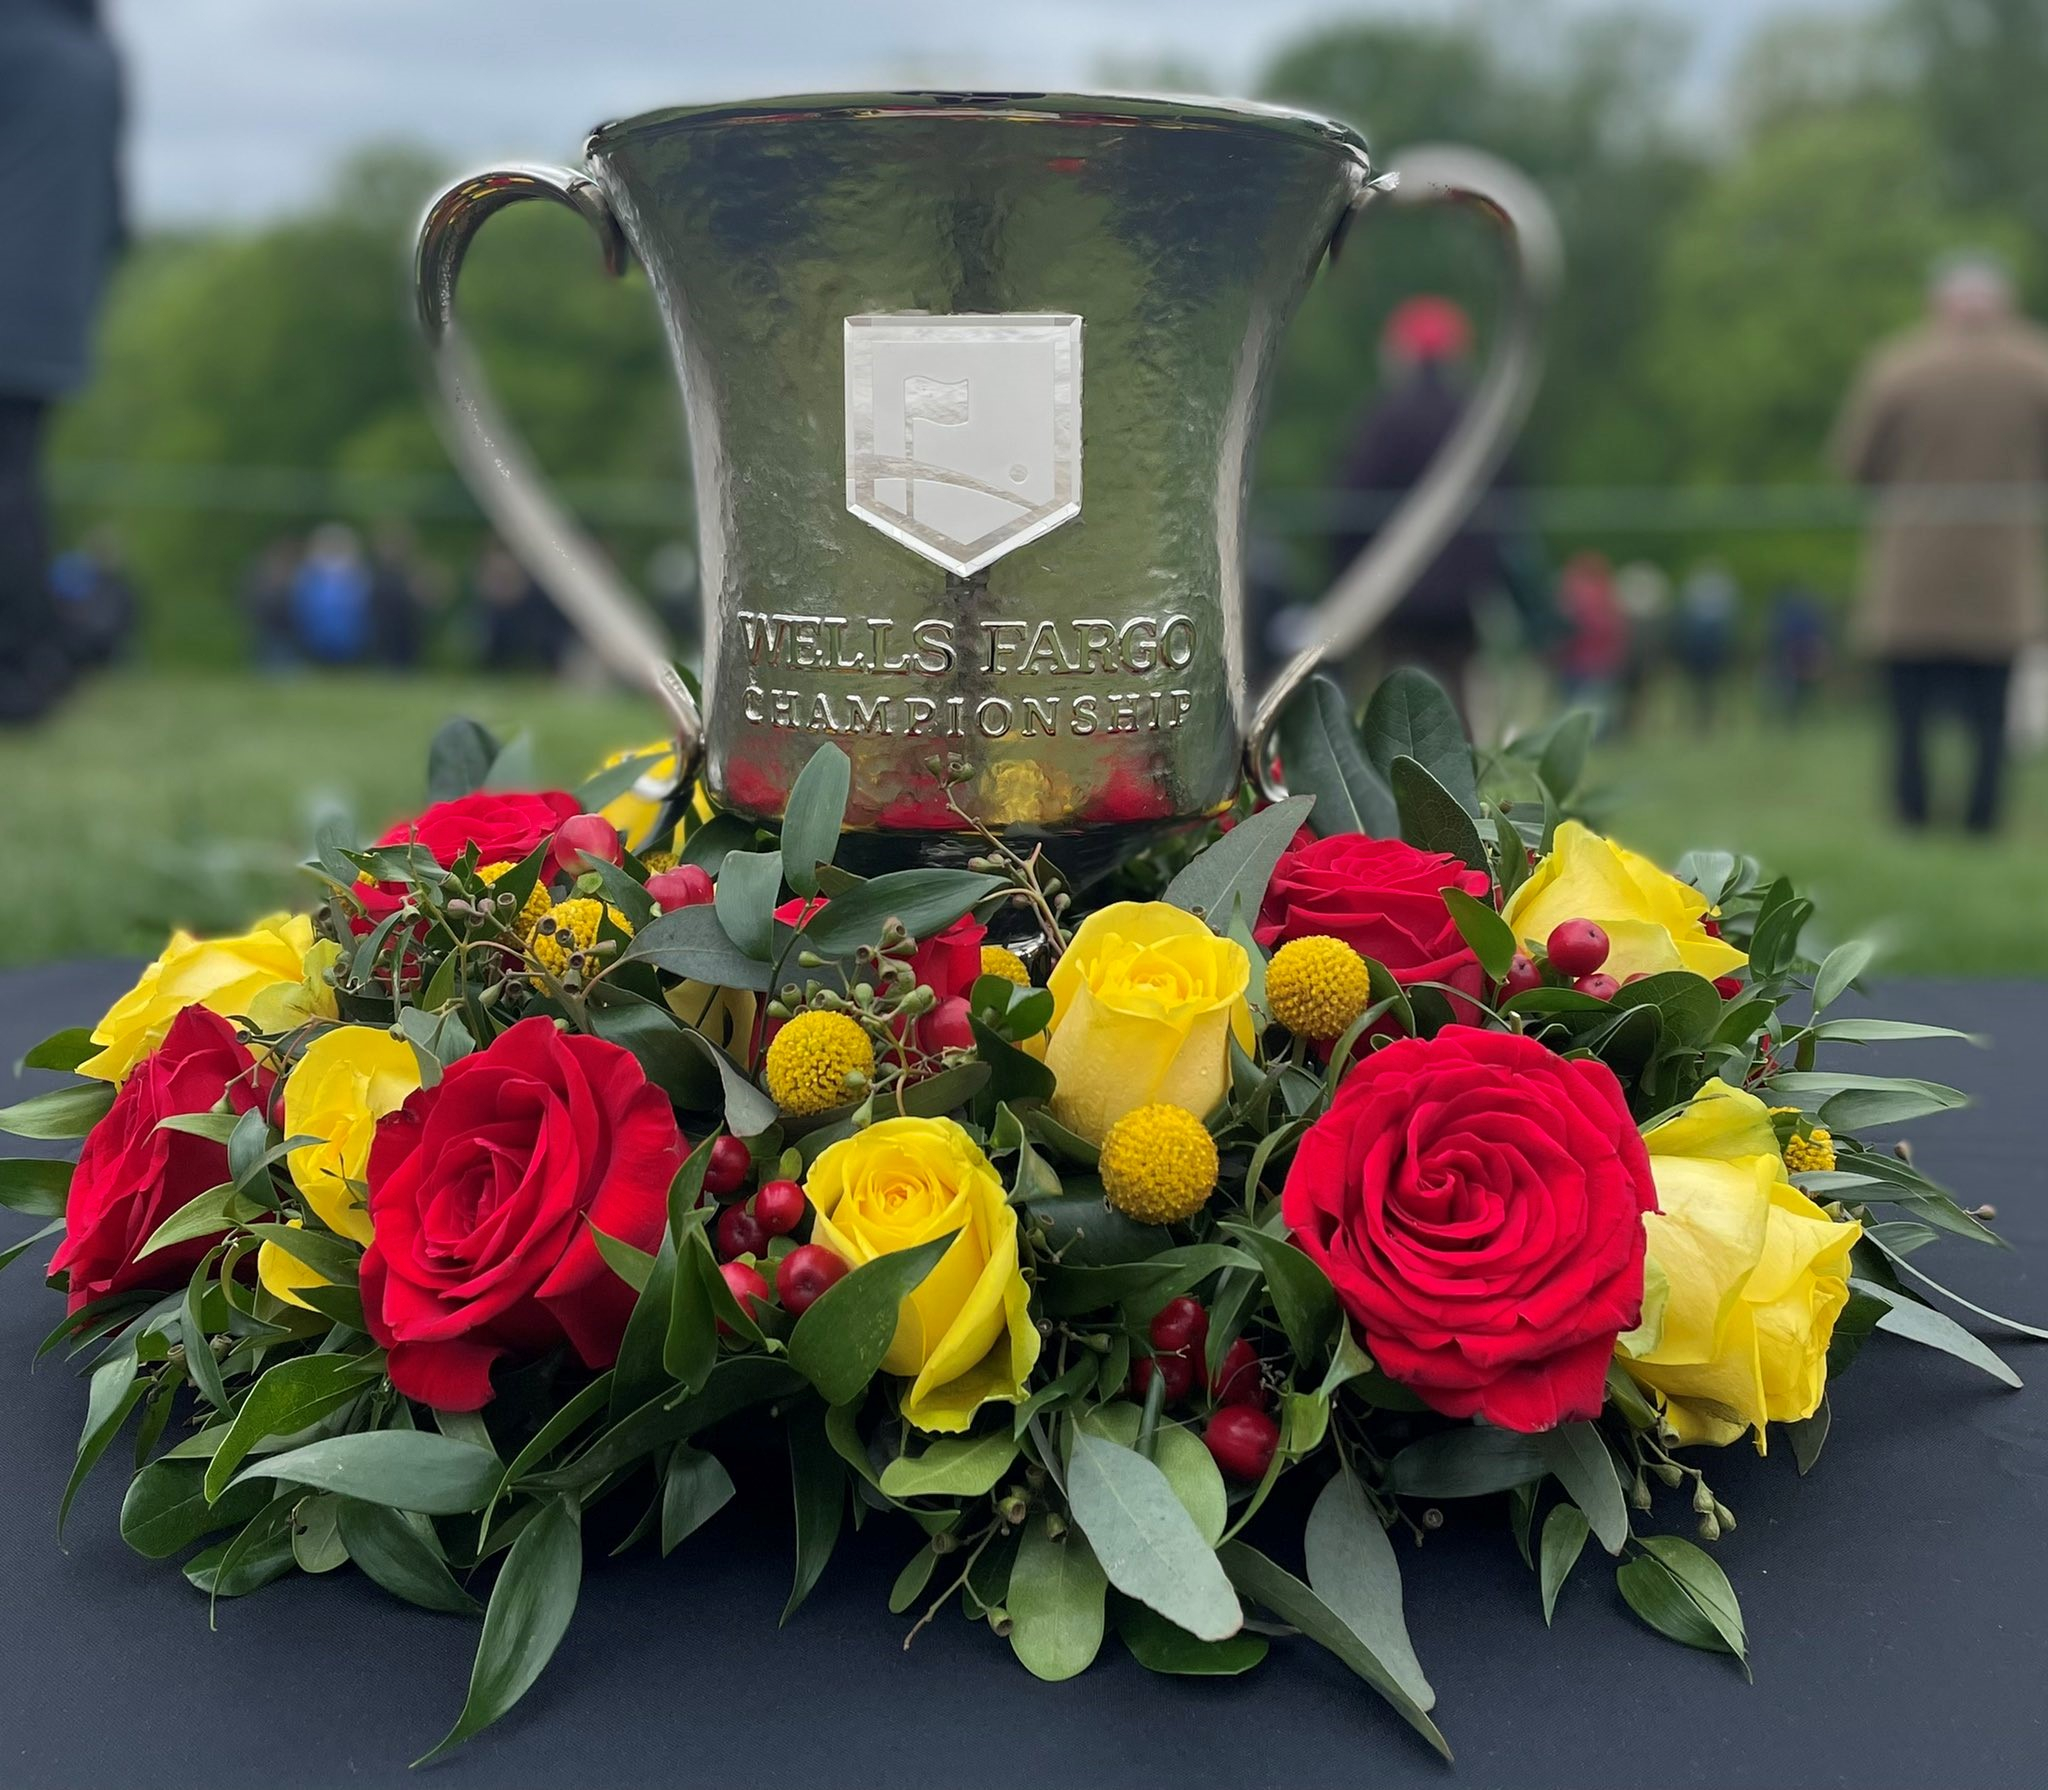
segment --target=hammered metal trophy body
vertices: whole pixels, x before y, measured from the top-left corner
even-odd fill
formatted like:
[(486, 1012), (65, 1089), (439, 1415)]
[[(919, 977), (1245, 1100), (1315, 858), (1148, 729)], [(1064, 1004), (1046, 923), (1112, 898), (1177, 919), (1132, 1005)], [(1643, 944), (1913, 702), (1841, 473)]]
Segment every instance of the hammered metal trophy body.
[[(847, 817), (872, 863), (954, 861), (975, 848), (954, 805), (1006, 838), (1040, 839), (1071, 874), (1085, 879), (1168, 827), (1217, 812), (1233, 798), (1284, 696), (1324, 652), (1354, 644), (1453, 528), (1518, 422), (1533, 374), (1532, 331), (1556, 261), (1541, 204), (1504, 169), (1444, 150), (1415, 196), (1480, 200), (1519, 243), (1522, 283), (1494, 366), (1430, 481), (1325, 604), (1326, 632), (1254, 710), (1242, 654), (1246, 506), (1263, 398), (1285, 325), (1355, 210), (1390, 183), (1349, 128), (1302, 114), (1219, 104), (1064, 96), (895, 94), (678, 109), (599, 128), (585, 147), (586, 173), (517, 167), (460, 181), (434, 204), (421, 235), (418, 290), (454, 448), (487, 513), (603, 652), (661, 696), (715, 803), (771, 824), (816, 746), (835, 741), (854, 766)], [(702, 722), (652, 622), (550, 499), (492, 405), (452, 324), (462, 250), (492, 209), (531, 196), (571, 203), (597, 228), (615, 270), (629, 251), (647, 272), (676, 357), (692, 454), (705, 638)]]

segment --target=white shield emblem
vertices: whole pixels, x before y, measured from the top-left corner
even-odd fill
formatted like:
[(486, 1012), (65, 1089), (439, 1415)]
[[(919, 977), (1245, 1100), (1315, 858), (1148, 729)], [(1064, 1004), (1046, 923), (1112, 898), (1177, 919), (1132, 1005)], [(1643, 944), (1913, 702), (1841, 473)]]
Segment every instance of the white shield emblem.
[(1080, 513), (1081, 317), (1061, 315), (858, 315), (845, 319), (846, 459), (847, 506), (854, 515), (956, 575), (967, 576)]

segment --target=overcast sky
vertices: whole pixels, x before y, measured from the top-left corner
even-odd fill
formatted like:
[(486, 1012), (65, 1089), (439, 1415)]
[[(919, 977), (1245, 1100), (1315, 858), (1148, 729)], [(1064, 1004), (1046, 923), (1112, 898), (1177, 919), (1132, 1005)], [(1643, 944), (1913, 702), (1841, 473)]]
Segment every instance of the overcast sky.
[[(1453, 0), (1037, 0), (113, 0), (112, 15), (129, 55), (134, 109), (130, 161), (136, 213), (145, 224), (258, 218), (295, 206), (317, 190), (342, 154), (368, 139), (413, 139), (470, 165), (505, 156), (568, 160), (594, 122), (681, 101), (872, 86), (1088, 87), (1118, 69), (1148, 68), (1170, 58), (1222, 92), (1246, 90), (1274, 50), (1308, 26), (1342, 16), (1453, 11)], [(1698, 92), (1760, 19), (1800, 7), (1801, 0), (1641, 0), (1694, 23)], [(1805, 0), (1804, 10), (1853, 4), (1855, 0)], [(1550, 0), (1563, 11), (1583, 10), (1590, 0)]]

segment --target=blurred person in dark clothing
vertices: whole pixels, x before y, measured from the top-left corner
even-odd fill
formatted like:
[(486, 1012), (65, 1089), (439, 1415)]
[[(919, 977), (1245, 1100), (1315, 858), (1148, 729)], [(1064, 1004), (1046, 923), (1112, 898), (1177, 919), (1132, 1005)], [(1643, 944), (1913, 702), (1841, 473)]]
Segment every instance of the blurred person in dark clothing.
[(83, 543), (59, 555), (50, 567), (49, 582), (54, 599), (59, 633), (70, 662), (79, 668), (99, 668), (113, 663), (131, 644), (139, 611), (137, 596), (124, 567), (119, 543), (112, 531), (104, 527), (94, 530)]
[(421, 658), (425, 616), (429, 601), (413, 535), (401, 521), (379, 523), (373, 534), (369, 563), (370, 581), (369, 605), (376, 662), (398, 669), (416, 668)]
[(1930, 718), (1945, 712), (1962, 720), (1975, 750), (1964, 822), (1974, 832), (1989, 833), (1998, 825), (2006, 750), (2006, 713), (2014, 660), (2042, 630), (2042, 529), (2030, 488), (2048, 482), (2048, 336), (2017, 314), (2009, 276), (1996, 259), (1970, 253), (1937, 267), (1926, 324), (1876, 354), (1857, 380), (1835, 433), (1834, 456), (1846, 475), (1879, 494), (1854, 629), (1858, 643), (1886, 666), (1895, 732), (1894, 795), (1901, 820), (1917, 828), (1929, 820), (1925, 738)]
[(1559, 682), (1568, 701), (1598, 709), (1611, 721), (1613, 705), (1630, 656), (1630, 623), (1616, 589), (1614, 575), (1605, 554), (1583, 550), (1568, 558), (1558, 581), (1557, 607), (1565, 631), (1555, 654)]
[(274, 672), (291, 667), (296, 658), (292, 635), (291, 595), (302, 553), (301, 543), (291, 536), (279, 536), (268, 543), (245, 572), (240, 589), (241, 608), (258, 668)]
[(48, 581), (48, 547), (39, 469), (51, 403), (81, 386), (87, 376), (91, 325), (123, 235), (116, 155), (123, 110), (120, 65), (92, 0), (7, 0), (0, 8), (0, 724), (33, 721), (59, 700), (71, 677)]
[[(1472, 346), (1472, 328), (1461, 307), (1437, 295), (1419, 295), (1399, 305), (1389, 318), (1380, 343), (1387, 382), (1358, 428), (1341, 473), (1341, 486), (1360, 500), (1361, 514), (1334, 542), (1339, 571), (1370, 543), (1422, 476), (1459, 421), (1468, 395), (1466, 373)], [(1374, 637), (1378, 650), (1392, 662), (1419, 666), (1431, 672), (1460, 703), (1481, 636), (1474, 606), (1492, 592), (1506, 591), (1528, 621), (1533, 609), (1524, 538), (1529, 532), (1511, 512), (1505, 477), (1497, 477), (1494, 488), (1408, 591)]]
[(1674, 639), (1674, 654), (1691, 691), (1694, 724), (1701, 729), (1710, 728), (1718, 717), (1720, 692), (1735, 658), (1740, 590), (1731, 573), (1716, 561), (1693, 568), (1681, 585)]
[(1767, 609), (1765, 683), (1773, 716), (1794, 727), (1804, 718), (1825, 679), (1829, 653), (1828, 610), (1817, 592), (1802, 584), (1788, 584), (1773, 592)]
[(471, 576), (471, 592), (477, 612), (481, 664), (492, 671), (558, 671), (573, 641), (572, 629), (553, 602), (502, 543), (492, 538), (479, 555)]

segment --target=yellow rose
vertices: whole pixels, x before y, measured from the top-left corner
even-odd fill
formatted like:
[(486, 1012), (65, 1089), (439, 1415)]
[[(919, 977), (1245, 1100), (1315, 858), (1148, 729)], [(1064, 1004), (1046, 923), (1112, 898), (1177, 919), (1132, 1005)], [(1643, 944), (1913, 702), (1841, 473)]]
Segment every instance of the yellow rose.
[[(292, 1180), (321, 1222), (337, 1234), (367, 1246), (374, 1233), (363, 1201), (368, 1155), (378, 1120), (397, 1110), (420, 1085), (419, 1061), (410, 1044), (380, 1028), (346, 1025), (323, 1032), (306, 1049), (285, 1079), (283, 1095), (284, 1136), (318, 1139), (289, 1152), (285, 1161)], [(259, 1250), (258, 1277), (276, 1296), (297, 1304), (296, 1288), (324, 1283), (312, 1270), (272, 1244)]]
[(1228, 1040), (1233, 1033), (1248, 1052), (1255, 1041), (1246, 995), (1250, 974), (1248, 955), (1237, 942), (1215, 935), (1203, 921), (1163, 902), (1112, 904), (1085, 919), (1047, 982), (1055, 1004), (1043, 1058), (1058, 1080), (1050, 1111), (1059, 1124), (1098, 1144), (1115, 1121), (1137, 1107), (1164, 1102), (1204, 1117), (1223, 1099), (1230, 1082)]
[(1632, 1377), (1656, 1396), (1680, 1442), (1724, 1446), (1752, 1427), (1759, 1452), (1765, 1450), (1765, 1421), (1793, 1422), (1813, 1415), (1824, 1391), (1827, 1347), (1846, 1298), (1850, 1249), (1862, 1232), (1856, 1222), (1836, 1223), (1789, 1182), (1764, 1102), (1717, 1080), (1708, 1083), (1686, 1109), (1645, 1134), (1661, 1211), (1646, 1216), (1649, 1282), (1662, 1297), (1646, 1299), (1646, 1324), (1620, 1340), (1620, 1359)]
[(176, 931), (160, 957), (145, 970), (137, 984), (108, 1011), (91, 1035), (102, 1050), (79, 1066), (79, 1073), (118, 1083), (160, 1043), (176, 1013), (195, 1003), (229, 1019), (247, 1019), (263, 1032), (283, 1032), (310, 1019), (335, 1017), (335, 1000), (324, 974), (340, 952), (332, 941), (316, 940), (310, 917), (277, 914), (258, 922), (252, 931), (238, 937), (204, 940)]
[(905, 1420), (929, 1432), (963, 1431), (983, 1402), (1019, 1403), (1041, 1348), (1019, 1259), (1017, 1217), (990, 1162), (960, 1125), (948, 1119), (901, 1117), (879, 1122), (824, 1149), (811, 1168), (804, 1187), (816, 1214), (812, 1240), (857, 1266), (958, 1230), (959, 1234), (921, 1285), (904, 1300), (882, 1369), (913, 1380), (902, 1401)]
[(1708, 933), (1702, 923), (1713, 910), (1697, 890), (1673, 877), (1646, 858), (1597, 835), (1573, 820), (1558, 826), (1552, 849), (1503, 907), (1503, 916), (1519, 940), (1542, 944), (1557, 925), (1571, 919), (1589, 919), (1601, 926), (1610, 939), (1610, 955), (1601, 968), (1618, 981), (1634, 974), (1686, 969), (1711, 980), (1729, 974), (1747, 963), (1745, 953)]

